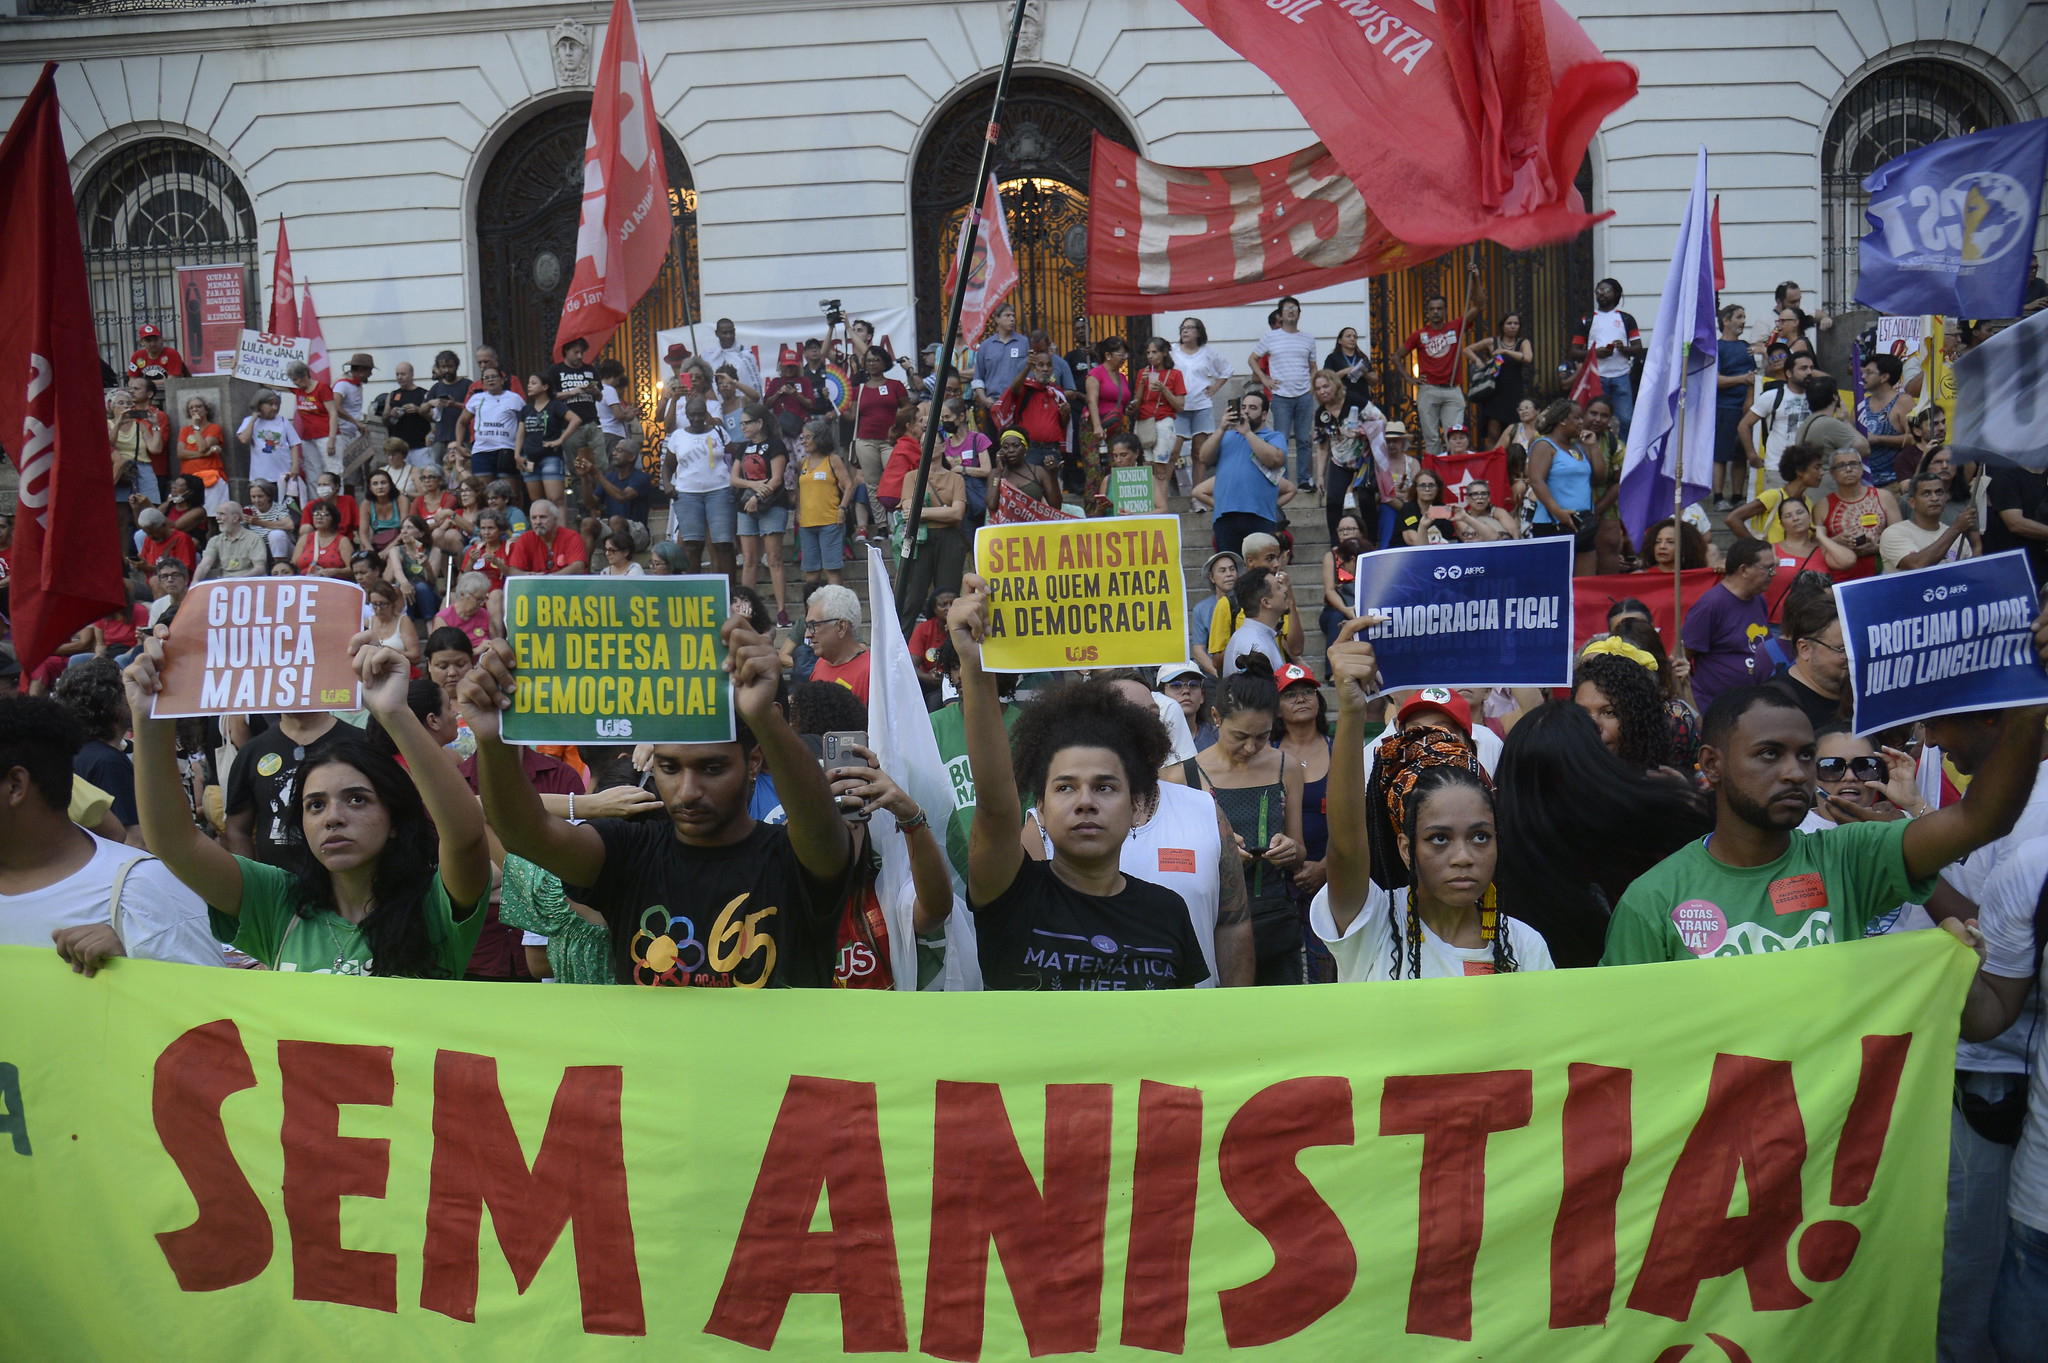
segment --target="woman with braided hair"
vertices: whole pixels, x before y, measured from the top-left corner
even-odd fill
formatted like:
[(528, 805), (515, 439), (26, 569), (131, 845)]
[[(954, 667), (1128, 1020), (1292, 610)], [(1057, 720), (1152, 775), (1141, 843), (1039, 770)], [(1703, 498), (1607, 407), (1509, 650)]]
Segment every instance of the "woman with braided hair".
[(1593, 716), (1605, 746), (1622, 760), (1647, 770), (1671, 764), (1673, 759), (1671, 725), (1657, 677), (1658, 666), (1654, 658), (1644, 650), (1614, 635), (1590, 644), (1581, 654), (1574, 675), (1573, 701)]
[(1500, 912), (1493, 882), (1498, 853), (1493, 795), (1466, 742), (1448, 730), (1425, 727), (1392, 733), (1380, 745), (1370, 786), (1364, 776), (1364, 716), (1368, 697), (1380, 689), (1373, 649), (1354, 637), (1377, 618), (1348, 622), (1328, 652), (1339, 705), (1328, 790), (1329, 841), (1326, 856), (1328, 883), (1311, 904), (1311, 923), (1336, 958), (1339, 981), (1435, 978), (1553, 968), (1547, 945), (1536, 931)]

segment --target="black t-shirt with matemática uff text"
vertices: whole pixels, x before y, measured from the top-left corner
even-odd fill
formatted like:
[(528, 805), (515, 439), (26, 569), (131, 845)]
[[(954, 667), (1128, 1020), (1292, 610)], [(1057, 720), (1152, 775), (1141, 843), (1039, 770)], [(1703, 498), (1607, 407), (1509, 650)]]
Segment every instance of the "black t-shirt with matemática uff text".
[(1124, 890), (1113, 896), (1090, 896), (1065, 884), (1046, 863), (1025, 859), (1008, 889), (988, 903), (974, 906), (979, 961), (987, 990), (1137, 990), (1193, 987), (1209, 975), (1185, 902), (1173, 890), (1126, 875)]
[(595, 883), (571, 896), (600, 910), (610, 927), (612, 966), (617, 982), (655, 986), (831, 988), (840, 886), (818, 880), (802, 870), (785, 825), (756, 824), (749, 836), (722, 848), (691, 847), (677, 840), (671, 823), (601, 819), (590, 822), (605, 844), (605, 864)]

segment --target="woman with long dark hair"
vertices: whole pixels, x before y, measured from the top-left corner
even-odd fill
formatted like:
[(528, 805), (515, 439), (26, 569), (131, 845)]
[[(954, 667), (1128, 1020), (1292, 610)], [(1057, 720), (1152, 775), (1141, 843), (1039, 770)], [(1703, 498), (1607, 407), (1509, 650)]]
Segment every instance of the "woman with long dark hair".
[(1499, 855), (1494, 798), (1465, 739), (1445, 729), (1424, 727), (1392, 733), (1381, 743), (1370, 785), (1364, 774), (1364, 718), (1369, 696), (1381, 689), (1373, 648), (1354, 636), (1375, 620), (1371, 616), (1346, 625), (1328, 654), (1339, 707), (1328, 784), (1327, 885), (1310, 906), (1310, 923), (1335, 956), (1339, 981), (1453, 977), (1551, 968), (1551, 958), (1539, 933), (1502, 913), (1494, 876)]
[(1688, 841), (1712, 831), (1712, 806), (1692, 786), (1667, 774), (1652, 774), (1619, 759), (1603, 744), (1592, 715), (1569, 701), (1550, 701), (1523, 717), (1508, 734), (1496, 775), (1501, 855), (1496, 872), (1503, 902), (1543, 937), (1556, 964), (1568, 968), (1598, 965), (1612, 908), (1631, 882)]
[(1573, 676), (1573, 702), (1593, 717), (1604, 745), (1623, 761), (1647, 769), (1668, 765), (1672, 759), (1671, 734), (1661, 692), (1652, 670), (1653, 662), (1645, 652), (1614, 636), (1589, 645), (1580, 657)]
[(177, 768), (173, 722), (146, 717), (161, 681), (163, 641), (152, 638), (125, 675), (135, 726), (139, 809), (147, 844), (180, 880), (208, 903), (214, 933), (270, 968), (318, 973), (461, 979), (483, 923), (491, 876), (482, 810), (448, 754), (410, 706), (406, 657), (364, 633), (350, 641), (365, 705), (396, 746), (405, 767), (358, 737), (345, 737), (306, 756), (296, 774), (286, 823), (304, 836), (282, 848), (283, 866), (267, 865), (228, 853), (194, 827)]

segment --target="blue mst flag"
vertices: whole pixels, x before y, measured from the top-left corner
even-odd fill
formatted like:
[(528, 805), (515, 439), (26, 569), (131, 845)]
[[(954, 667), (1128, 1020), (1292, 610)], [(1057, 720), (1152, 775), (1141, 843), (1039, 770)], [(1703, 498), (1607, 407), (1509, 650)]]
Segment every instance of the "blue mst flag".
[(1862, 735), (1936, 715), (2048, 702), (2048, 674), (2038, 660), (2030, 629), (2037, 610), (2035, 589), (2024, 551), (2013, 551), (1838, 584), (1835, 589), (1854, 702), (1854, 730)]
[(1562, 686), (1570, 684), (1573, 660), (1573, 538), (1560, 536), (1534, 540), (1405, 547), (1360, 556), (1357, 562), (1356, 606), (1359, 616), (1378, 616), (1383, 621), (1356, 636), (1374, 646), (1385, 691), (1421, 687)]
[(1860, 277), (1855, 301), (1882, 312), (1898, 315), (1932, 314), (1974, 318), (2003, 318), (2020, 316), (2048, 155), (2048, 118), (1942, 140), (1881, 165), (1862, 184), (1871, 197), (1865, 214), (1873, 230), (1860, 239)]

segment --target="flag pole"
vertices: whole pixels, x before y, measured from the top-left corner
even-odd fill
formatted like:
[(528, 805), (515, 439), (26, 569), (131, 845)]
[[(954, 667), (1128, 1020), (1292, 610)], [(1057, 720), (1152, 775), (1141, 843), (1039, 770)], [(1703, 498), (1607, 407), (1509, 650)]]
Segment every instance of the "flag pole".
[(1691, 339), (1687, 338), (1681, 349), (1677, 408), (1676, 473), (1673, 478), (1673, 509), (1674, 555), (1673, 559), (1674, 619), (1673, 647), (1669, 655), (1673, 661), (1684, 660), (1683, 630), (1685, 611), (1682, 590), (1683, 553), (1682, 522), (1685, 461), (1684, 454), (1688, 381), (1687, 365), (1692, 347)]
[[(1027, 0), (1014, 0), (1004, 60), (997, 79), (988, 126), (955, 258), (962, 262), (949, 303), (932, 400), (935, 405), (942, 403), (952, 368), (972, 259), (980, 225), (980, 208), (996, 150), (1009, 81), (1013, 71)], [(923, 499), (935, 453), (941, 423), (936, 410), (926, 424), (917, 477), (918, 496), (912, 499), (907, 512), (902, 563), (917, 552), (917, 539)], [(898, 613), (906, 628), (919, 602), (898, 602)]]

